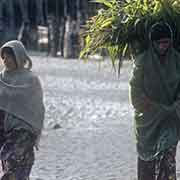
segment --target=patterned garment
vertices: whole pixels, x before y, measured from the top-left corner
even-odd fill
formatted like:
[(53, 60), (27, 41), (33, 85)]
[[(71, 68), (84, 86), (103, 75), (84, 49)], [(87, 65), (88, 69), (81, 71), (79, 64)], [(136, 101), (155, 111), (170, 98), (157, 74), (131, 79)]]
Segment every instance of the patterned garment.
[(35, 138), (31, 133), (24, 129), (20, 129), (18, 130), (14, 130), (9, 133), (5, 135), (5, 140), (1, 148), (0, 153), (0, 157), (2, 161), (2, 167), (4, 174), (1, 180), (28, 180), (34, 161), (34, 151), (33, 149), (35, 141)]
[(176, 180), (176, 146), (174, 146), (166, 151), (165, 151), (158, 155), (158, 156), (155, 160), (151, 161), (144, 161), (138, 158), (138, 180)]

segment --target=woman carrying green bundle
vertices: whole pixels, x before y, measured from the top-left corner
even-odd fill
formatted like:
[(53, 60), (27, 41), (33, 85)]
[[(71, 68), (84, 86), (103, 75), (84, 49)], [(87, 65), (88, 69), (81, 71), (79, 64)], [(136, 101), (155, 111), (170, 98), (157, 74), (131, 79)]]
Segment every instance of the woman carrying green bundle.
[(43, 95), (41, 85), (39, 79), (31, 70), (32, 64), (31, 60), (27, 54), (26, 50), (21, 42), (14, 40), (15, 41), (10, 41), (3, 45), (0, 50), (0, 54), (2, 61), (4, 65), (4, 70), (0, 74), (0, 159), (2, 162), (3, 175), (1, 180), (28, 180), (34, 160), (34, 147), (36, 147), (38, 140), (42, 130), (44, 118), (44, 112)]
[(150, 43), (148, 50), (138, 56), (137, 57), (134, 62), (133, 74), (130, 81), (130, 96), (132, 104), (135, 110), (135, 131), (137, 143), (138, 159), (138, 180), (176, 180), (176, 149), (180, 134), (180, 55), (173, 47), (173, 33), (171, 28), (168, 23), (161, 22), (155, 24), (151, 27), (149, 35)]

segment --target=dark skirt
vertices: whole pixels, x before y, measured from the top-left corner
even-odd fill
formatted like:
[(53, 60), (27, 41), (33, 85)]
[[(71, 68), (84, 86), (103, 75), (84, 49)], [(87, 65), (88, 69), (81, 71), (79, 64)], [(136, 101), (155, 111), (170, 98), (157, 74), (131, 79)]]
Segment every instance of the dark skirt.
[(159, 154), (155, 160), (149, 161), (144, 161), (139, 158), (138, 159), (138, 180), (176, 180), (176, 150), (177, 146), (174, 146), (169, 149)]
[(2, 138), (1, 141), (0, 158), (2, 162), (2, 168), (4, 173), (2, 179), (0, 180), (12, 180), (10, 179), (17, 180), (28, 180), (34, 161), (34, 150), (33, 148), (35, 143), (35, 139), (34, 135), (30, 132), (24, 129), (15, 129), (8, 133), (4, 133), (3, 136), (4, 138), (2, 143)]

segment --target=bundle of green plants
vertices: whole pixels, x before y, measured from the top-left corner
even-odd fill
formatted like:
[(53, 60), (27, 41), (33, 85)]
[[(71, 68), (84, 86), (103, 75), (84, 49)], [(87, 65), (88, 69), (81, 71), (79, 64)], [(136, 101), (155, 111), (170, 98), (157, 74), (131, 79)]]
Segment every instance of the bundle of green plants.
[(88, 58), (88, 56), (96, 53), (102, 49), (106, 48), (112, 60), (113, 65), (116, 59), (120, 59), (127, 56), (135, 55), (147, 49), (149, 42), (149, 31), (152, 25), (157, 22), (164, 21), (168, 23), (171, 27), (173, 32), (174, 37), (174, 47), (178, 50), (180, 50), (180, 0), (95, 0), (92, 2), (104, 4), (102, 8), (98, 10), (97, 15), (90, 18), (87, 22), (85, 26), (85, 32), (83, 35), (85, 38), (85, 46), (80, 55), (81, 58)]

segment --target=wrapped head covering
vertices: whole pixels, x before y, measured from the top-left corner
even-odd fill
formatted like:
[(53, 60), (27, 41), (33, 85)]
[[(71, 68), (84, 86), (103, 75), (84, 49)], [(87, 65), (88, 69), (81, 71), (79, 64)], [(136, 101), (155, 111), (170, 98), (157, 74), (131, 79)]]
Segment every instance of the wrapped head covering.
[(2, 58), (3, 54), (3, 49), (6, 48), (11, 48), (15, 56), (16, 60), (17, 68), (19, 69), (24, 68), (31, 69), (32, 67), (32, 61), (28, 55), (26, 50), (24, 46), (21, 42), (16, 40), (11, 40), (13, 41), (10, 41), (6, 43), (1, 47), (0, 51), (0, 55)]
[(151, 27), (150, 34), (150, 40), (154, 41), (158, 40), (162, 38), (168, 38), (173, 39), (173, 33), (171, 28), (169, 24), (164, 22), (158, 22), (160, 23), (156, 23)]

